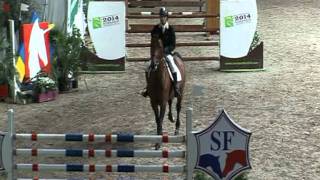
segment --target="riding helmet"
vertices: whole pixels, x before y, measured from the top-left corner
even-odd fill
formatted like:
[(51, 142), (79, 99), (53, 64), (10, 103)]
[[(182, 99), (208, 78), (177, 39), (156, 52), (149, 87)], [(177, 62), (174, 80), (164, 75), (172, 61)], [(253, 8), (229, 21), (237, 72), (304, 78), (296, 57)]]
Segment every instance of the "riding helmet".
[(167, 17), (168, 16), (168, 12), (166, 8), (165, 7), (161, 7), (160, 10), (159, 15), (162, 17)]

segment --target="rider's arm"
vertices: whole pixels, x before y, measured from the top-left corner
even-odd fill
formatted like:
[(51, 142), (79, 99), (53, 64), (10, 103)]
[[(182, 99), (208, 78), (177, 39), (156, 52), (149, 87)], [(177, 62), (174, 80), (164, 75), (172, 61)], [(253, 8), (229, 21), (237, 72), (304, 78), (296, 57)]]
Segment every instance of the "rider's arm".
[(168, 47), (167, 52), (168, 50), (170, 54), (173, 50), (174, 51), (176, 44), (176, 40), (175, 31), (173, 27), (171, 26), (169, 30), (168, 46), (167, 49)]

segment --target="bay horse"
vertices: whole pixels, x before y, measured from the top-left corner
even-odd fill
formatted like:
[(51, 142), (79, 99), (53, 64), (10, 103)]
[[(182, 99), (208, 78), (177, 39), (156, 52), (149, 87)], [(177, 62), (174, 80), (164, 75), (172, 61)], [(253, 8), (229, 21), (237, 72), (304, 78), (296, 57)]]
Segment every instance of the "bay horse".
[[(157, 134), (160, 135), (163, 133), (162, 126), (166, 110), (166, 105), (168, 102), (169, 108), (168, 119), (172, 122), (174, 122), (171, 109), (172, 107), (172, 102), (174, 98), (174, 94), (173, 85), (167, 68), (164, 51), (163, 43), (158, 35), (152, 35), (151, 40), (150, 56), (151, 58), (151, 69), (150, 73), (146, 75), (147, 85), (147, 89), (153, 111), (154, 111), (155, 119), (157, 127)], [(180, 117), (181, 105), (183, 96), (183, 92), (185, 84), (185, 67), (183, 61), (181, 57), (178, 53), (174, 53), (173, 57), (174, 57), (175, 62), (180, 71), (182, 80), (178, 84), (180, 94), (177, 98), (176, 108), (177, 116), (175, 126), (175, 135), (179, 135), (180, 121)], [(156, 144), (155, 148), (159, 150), (160, 144)]]

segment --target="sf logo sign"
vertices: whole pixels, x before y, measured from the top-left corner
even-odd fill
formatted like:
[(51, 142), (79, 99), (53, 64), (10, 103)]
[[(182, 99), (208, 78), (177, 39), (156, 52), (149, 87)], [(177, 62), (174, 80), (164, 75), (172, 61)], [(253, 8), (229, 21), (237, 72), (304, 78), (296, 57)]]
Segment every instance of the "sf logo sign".
[(230, 119), (226, 112), (223, 110), (215, 121), (206, 129), (200, 132), (194, 133), (196, 139), (197, 145), (197, 157), (195, 169), (198, 169), (204, 171), (209, 174), (215, 179), (222, 179), (227, 180), (231, 179), (240, 173), (240, 172), (251, 168), (249, 160), (249, 155), (248, 146), (251, 133), (249, 131), (242, 128)]
[[(234, 131), (212, 131), (211, 135), (211, 139), (213, 143), (211, 145), (211, 150), (215, 151), (219, 151), (222, 147), (223, 150), (229, 150), (228, 145), (229, 144), (231, 145), (232, 142), (231, 142), (234, 136)], [(222, 134), (222, 138), (221, 136)]]

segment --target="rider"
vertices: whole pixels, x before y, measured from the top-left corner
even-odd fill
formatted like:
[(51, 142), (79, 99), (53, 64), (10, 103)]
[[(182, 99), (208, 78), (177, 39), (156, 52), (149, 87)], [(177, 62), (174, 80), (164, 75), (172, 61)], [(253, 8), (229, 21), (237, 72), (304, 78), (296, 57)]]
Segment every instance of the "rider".
[[(165, 7), (161, 7), (159, 13), (160, 19), (160, 23), (154, 26), (153, 31), (152, 29), (151, 35), (158, 35), (161, 39), (163, 43), (164, 48), (165, 58), (171, 72), (173, 79), (173, 83), (175, 95), (176, 97), (180, 95), (177, 83), (177, 74), (176, 69), (172, 66), (176, 66), (173, 58), (172, 53), (175, 48), (176, 44), (176, 38), (174, 29), (168, 22), (168, 12), (166, 8)], [(145, 97), (148, 95), (147, 90), (141, 94), (144, 96)]]

